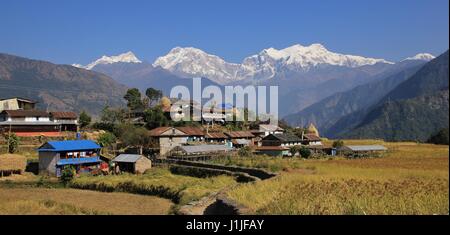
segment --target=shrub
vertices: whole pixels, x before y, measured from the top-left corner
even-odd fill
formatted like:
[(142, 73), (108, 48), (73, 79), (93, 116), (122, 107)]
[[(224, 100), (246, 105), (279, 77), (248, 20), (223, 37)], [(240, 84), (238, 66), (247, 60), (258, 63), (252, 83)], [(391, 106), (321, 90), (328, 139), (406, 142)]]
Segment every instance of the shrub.
[(344, 146), (344, 142), (341, 140), (335, 140), (332, 145), (334, 149), (335, 148), (339, 148)]
[(445, 145), (449, 145), (449, 130), (448, 128), (440, 130), (438, 133), (437, 133), (429, 138), (427, 142), (429, 143)]
[(9, 133), (11, 134), (7, 134), (5, 138), (6, 138), (8, 147), (8, 151), (9, 153), (13, 153), (17, 152), (20, 141), (19, 137), (14, 133)]
[(310, 157), (311, 155), (311, 151), (307, 148), (303, 146), (302, 146), (299, 151), (301, 157), (306, 159)]
[(74, 177), (75, 173), (75, 169), (72, 166), (68, 165), (66, 166), (64, 166), (63, 170), (62, 170), (60, 179), (62, 183), (66, 186)]
[(116, 142), (116, 137), (113, 133), (109, 132), (105, 132), (105, 133), (100, 134), (98, 138), (97, 137), (97, 141), (102, 147), (106, 147), (111, 145)]
[(250, 147), (246, 146), (244, 147), (241, 148), (241, 150), (240, 148), (238, 152), (239, 156), (245, 157), (249, 157), (252, 156), (252, 152)]

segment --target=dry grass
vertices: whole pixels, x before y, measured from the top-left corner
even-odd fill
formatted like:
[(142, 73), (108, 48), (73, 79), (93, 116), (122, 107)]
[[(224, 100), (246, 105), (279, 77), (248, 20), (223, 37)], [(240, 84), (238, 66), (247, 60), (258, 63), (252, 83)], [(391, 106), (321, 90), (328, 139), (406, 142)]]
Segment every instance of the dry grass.
[(168, 214), (172, 204), (169, 200), (151, 196), (145, 196), (122, 193), (105, 193), (72, 189), (53, 189), (31, 188), (0, 188), (0, 214), (17, 214), (21, 215), (26, 214), (50, 214), (54, 215), (83, 214), (143, 214), (147, 215), (162, 214)]
[(15, 154), (4, 154), (0, 155), (0, 171), (19, 171), (23, 172), (25, 170), (26, 166), (26, 158), (23, 156)]
[(382, 144), (390, 148), (385, 157), (379, 158), (354, 159), (336, 158), (332, 160), (322, 159), (316, 159), (301, 161), (300, 169), (304, 168), (315, 169), (310, 174), (293, 170), (283, 171), (280, 177), (252, 184), (241, 185), (228, 193), (230, 197), (253, 209), (254, 213), (267, 214), (449, 214), (449, 175), (448, 146), (411, 143), (386, 143), (381, 141), (361, 140), (359, 141), (345, 141), (346, 144)]
[(198, 178), (172, 174), (169, 170), (160, 168), (153, 168), (144, 175), (131, 175), (127, 174), (116, 176), (93, 177), (87, 176), (74, 179), (70, 186), (75, 188), (95, 190), (109, 192), (126, 192), (147, 195), (155, 195), (169, 199), (178, 204), (184, 204), (201, 198), (228, 186), (236, 184), (236, 181), (231, 176), (221, 176), (206, 178)]

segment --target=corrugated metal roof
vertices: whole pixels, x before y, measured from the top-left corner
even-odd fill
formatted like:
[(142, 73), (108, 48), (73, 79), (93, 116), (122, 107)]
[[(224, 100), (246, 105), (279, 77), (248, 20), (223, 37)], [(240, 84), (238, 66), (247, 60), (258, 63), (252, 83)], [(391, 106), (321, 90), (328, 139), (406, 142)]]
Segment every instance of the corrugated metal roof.
[(306, 140), (313, 141), (320, 141), (321, 139), (321, 138), (314, 134), (305, 134), (303, 135)]
[(205, 134), (206, 138), (211, 139), (227, 139), (228, 137), (228, 136), (221, 132), (209, 132), (211, 133), (207, 133), (206, 136)]
[(142, 155), (134, 154), (120, 154), (111, 161), (118, 162), (136, 162), (138, 160), (142, 157), (143, 157)]
[(203, 130), (197, 127), (177, 127), (175, 128), (179, 130), (180, 131), (181, 131), (186, 134), (192, 136), (204, 136), (204, 134)]
[(251, 138), (256, 137), (249, 131), (228, 131), (230, 132), (225, 132), (225, 134), (229, 136), (231, 138)]
[(276, 125), (264, 124), (260, 124), (259, 126), (259, 130), (262, 131), (271, 131), (269, 132), (276, 131), (283, 131), (285, 130)]
[(235, 139), (232, 141), (234, 144), (243, 145), (247, 145), (251, 142), (249, 140), (245, 139)]
[(55, 117), (53, 118), (58, 118), (73, 119), (77, 119), (77, 114), (73, 112), (61, 112), (57, 111), (59, 112), (50, 112), (51, 116)]
[(387, 148), (381, 145), (348, 145), (343, 147), (346, 148), (352, 151), (382, 151), (387, 150)]
[(8, 116), (13, 117), (50, 117), (50, 114), (45, 111), (35, 110), (4, 110), (3, 112), (7, 114)]
[(206, 153), (211, 152), (226, 151), (230, 150), (230, 148), (224, 145), (193, 145), (191, 146), (179, 146), (178, 148), (182, 149), (185, 152), (189, 154), (190, 153)]
[(281, 134), (273, 134), (266, 137), (263, 139), (270, 138), (272, 136), (278, 139), (283, 142), (299, 142), (302, 140), (299, 137), (294, 134), (290, 133), (283, 133)]
[(66, 141), (50, 141), (44, 144), (40, 147), (39, 147), (38, 151), (42, 152), (46, 152), (50, 151), (54, 152), (67, 151), (91, 150), (95, 150), (101, 148), (98, 144), (93, 141), (89, 140), (68, 140)]

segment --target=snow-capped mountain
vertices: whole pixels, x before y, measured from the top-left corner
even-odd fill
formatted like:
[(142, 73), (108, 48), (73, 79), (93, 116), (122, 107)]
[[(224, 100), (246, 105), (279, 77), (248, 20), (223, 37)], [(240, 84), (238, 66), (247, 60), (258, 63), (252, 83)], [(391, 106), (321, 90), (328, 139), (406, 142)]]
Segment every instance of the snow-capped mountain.
[(130, 51), (116, 56), (105, 56), (105, 55), (93, 62), (85, 66), (84, 66), (80, 64), (72, 64), (72, 66), (89, 70), (93, 69), (96, 66), (102, 64), (107, 64), (120, 63), (118, 62), (125, 63), (142, 63), (142, 61), (137, 58), (133, 52)]
[(401, 61), (414, 60), (418, 60), (429, 61), (435, 58), (436, 57), (431, 54), (427, 53), (420, 53), (412, 57), (409, 57)]
[(242, 65), (239, 64), (229, 63), (217, 56), (209, 54), (197, 48), (189, 47), (182, 48), (180, 47), (175, 47), (167, 55), (157, 58), (153, 64), (155, 67), (159, 66), (176, 74), (176, 75), (183, 76), (206, 77), (215, 82), (222, 84), (236, 80), (236, 75)]
[(185, 48), (177, 47), (173, 49), (166, 55), (158, 58), (152, 65), (159, 66), (176, 74), (186, 76), (198, 76), (207, 77), (212, 80), (222, 84), (247, 79), (268, 79), (276, 76), (279, 72), (287, 69), (292, 71), (301, 72), (307, 71), (312, 68), (321, 65), (342, 66), (352, 68), (360, 67), (366, 65), (373, 65), (379, 63), (392, 64), (394, 63), (381, 59), (368, 58), (360, 56), (340, 54), (329, 51), (321, 44), (313, 44), (309, 46), (303, 46), (298, 44), (279, 50), (272, 48), (262, 50), (259, 54), (250, 56), (244, 59), (242, 64), (230, 63), (217, 56), (208, 54), (202, 50), (190, 47)]

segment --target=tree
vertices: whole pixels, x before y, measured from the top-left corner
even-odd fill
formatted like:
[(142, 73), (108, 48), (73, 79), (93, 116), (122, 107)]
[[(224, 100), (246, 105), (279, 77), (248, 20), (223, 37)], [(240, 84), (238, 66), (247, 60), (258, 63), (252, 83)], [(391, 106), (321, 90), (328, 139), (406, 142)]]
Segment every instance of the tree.
[(156, 103), (162, 98), (163, 94), (161, 90), (159, 90), (152, 88), (148, 88), (146, 91), (146, 95), (148, 98), (150, 102), (149, 101), (149, 105)]
[(82, 111), (79, 116), (79, 119), (80, 127), (83, 128), (87, 126), (91, 123), (92, 118), (84, 111)]
[(151, 129), (162, 126), (167, 126), (170, 122), (164, 114), (161, 107), (159, 106), (155, 106), (154, 108), (148, 109), (144, 111), (144, 119), (146, 123), (146, 127), (149, 129)]
[(129, 124), (123, 124), (118, 127), (118, 130), (121, 132), (120, 139), (126, 146), (136, 146), (141, 147), (146, 146), (150, 144), (151, 138), (147, 129), (142, 127), (137, 127), (133, 125)]
[(9, 133), (11, 134), (7, 134), (6, 137), (8, 147), (8, 151), (9, 153), (13, 153), (17, 152), (20, 141), (19, 137), (14, 133)]
[(344, 146), (344, 142), (343, 141), (339, 139), (340, 140), (335, 140), (332, 145), (334, 149), (335, 148), (340, 148)]
[(311, 151), (307, 148), (304, 146), (302, 146), (299, 151), (299, 153), (301, 157), (306, 159), (310, 157), (311, 155)]
[(450, 129), (446, 128), (439, 131), (439, 132), (432, 136), (426, 141), (429, 143), (445, 145), (449, 145), (449, 130)]
[(97, 141), (102, 147), (106, 147), (110, 146), (114, 143), (115, 143), (117, 139), (115, 135), (113, 133), (109, 132), (105, 132), (105, 133), (100, 134), (97, 139)]
[(141, 99), (141, 94), (137, 88), (131, 88), (133, 89), (128, 89), (124, 97), (124, 98), (127, 102), (127, 106), (131, 111), (142, 109), (144, 108), (143, 103)]

